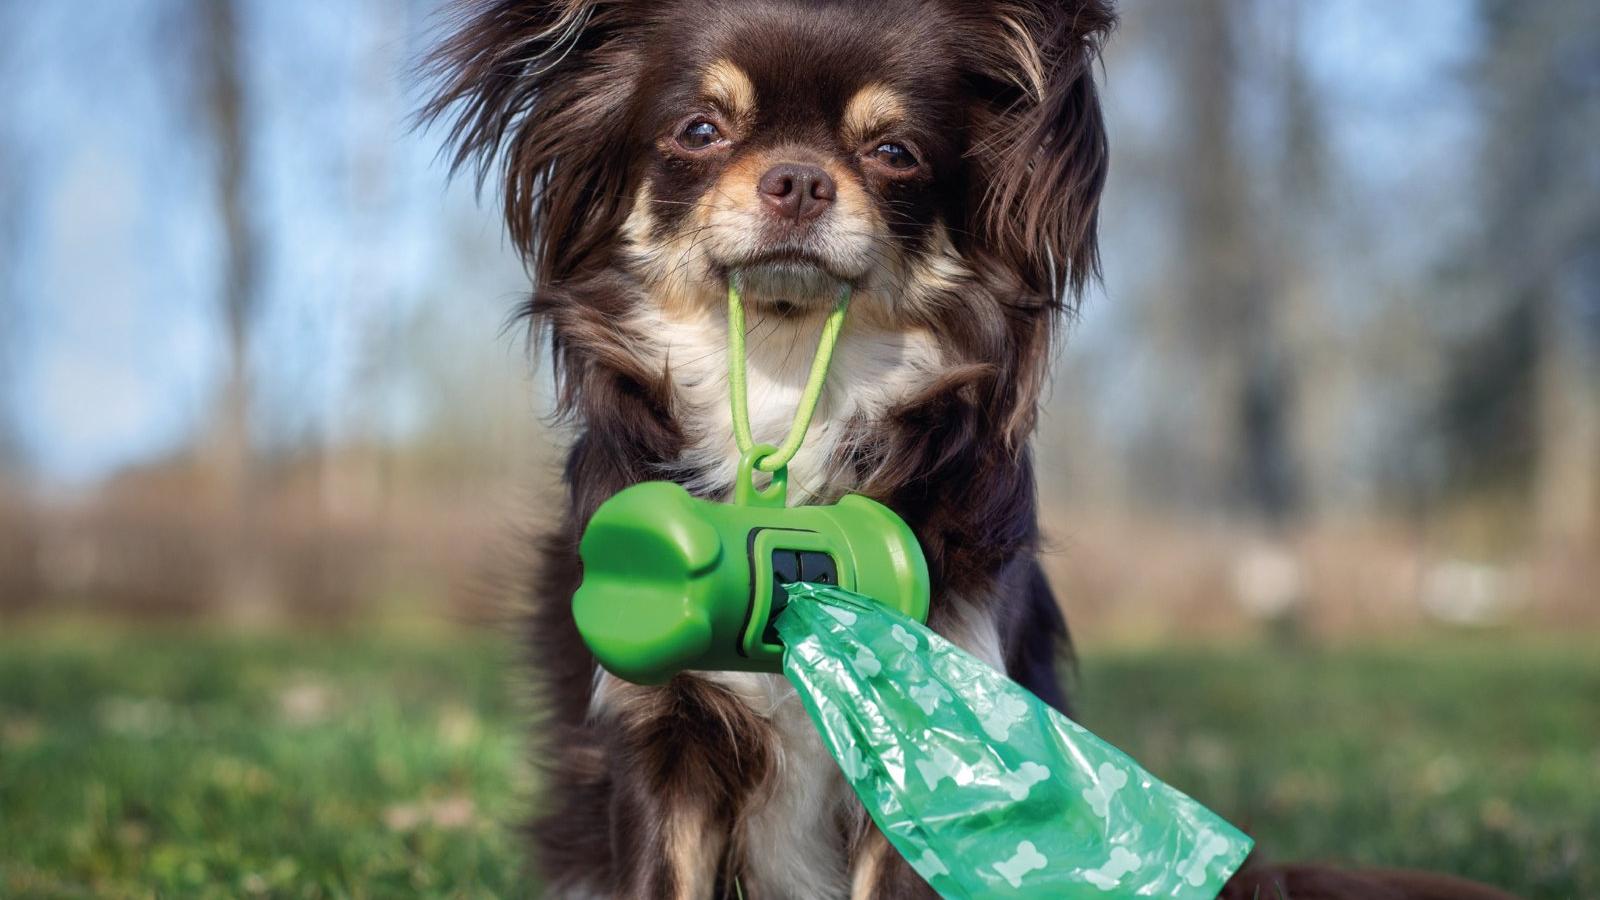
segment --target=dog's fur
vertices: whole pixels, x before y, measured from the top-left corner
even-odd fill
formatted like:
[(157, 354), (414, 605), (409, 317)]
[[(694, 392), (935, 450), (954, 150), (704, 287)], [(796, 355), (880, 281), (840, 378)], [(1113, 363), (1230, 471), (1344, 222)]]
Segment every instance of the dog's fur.
[[(855, 295), (817, 418), (789, 473), (799, 501), (828, 502), (851, 490), (882, 500), (907, 520), (923, 545), (933, 580), (930, 625), (1063, 709), (1057, 659), (1066, 646), (1066, 627), (1035, 557), (1039, 534), (1029, 444), (1056, 326), (1097, 267), (1096, 219), (1108, 158), (1093, 68), (1115, 16), (1105, 0), (873, 0), (475, 0), (464, 4), (433, 64), (441, 86), (423, 117), (448, 121), (455, 162), (499, 179), (510, 234), (536, 281), (524, 314), (548, 335), (559, 383), (558, 409), (576, 429), (565, 472), (567, 510), (545, 545), (526, 633), (547, 714), (537, 754), (548, 763), (545, 815), (531, 829), (538, 864), (552, 896), (731, 898), (737, 882), (747, 898), (926, 897), (931, 892), (873, 828), (821, 746), (792, 690), (780, 676), (697, 673), (656, 688), (627, 684), (600, 671), (576, 634), (569, 603), (581, 576), (576, 543), (597, 505), (643, 479), (673, 478), (708, 498), (728, 495), (737, 453), (728, 420), (723, 299), (731, 272), (742, 273), (751, 310), (750, 402), (756, 439), (776, 440), (794, 409), (824, 314), (841, 282)], [(806, 180), (767, 182), (784, 166), (803, 166)]]

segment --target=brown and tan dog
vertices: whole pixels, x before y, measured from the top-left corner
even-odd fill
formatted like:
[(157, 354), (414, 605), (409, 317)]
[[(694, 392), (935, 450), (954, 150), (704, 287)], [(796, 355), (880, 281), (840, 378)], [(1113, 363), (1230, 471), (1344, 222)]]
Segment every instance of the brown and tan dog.
[(657, 688), (628, 684), (600, 671), (576, 634), (569, 603), (580, 578), (577, 539), (599, 503), (637, 481), (671, 478), (710, 498), (728, 494), (738, 456), (728, 418), (723, 300), (730, 272), (741, 271), (751, 309), (749, 397), (756, 440), (780, 436), (799, 396), (822, 319), (841, 283), (853, 286), (854, 300), (816, 420), (789, 473), (800, 501), (828, 502), (854, 490), (893, 507), (918, 533), (934, 582), (930, 626), (1064, 709), (1056, 662), (1067, 646), (1065, 624), (1035, 557), (1039, 534), (1030, 443), (1055, 330), (1097, 269), (1096, 221), (1108, 154), (1093, 69), (1115, 17), (1104, 0), (802, 2), (794, 0), (475, 0), (459, 7), (452, 35), (433, 59), (442, 86), (423, 116), (448, 123), (456, 161), (500, 182), (509, 232), (536, 280), (524, 314), (549, 337), (559, 383), (559, 409), (577, 432), (566, 464), (567, 511), (542, 549), (542, 576), (531, 592), (528, 646), (549, 715), (535, 753), (548, 769), (546, 812), (531, 828), (538, 865), (551, 896), (641, 898), (755, 898), (926, 897), (932, 893), (875, 830), (823, 749), (793, 691), (780, 676), (698, 672)]

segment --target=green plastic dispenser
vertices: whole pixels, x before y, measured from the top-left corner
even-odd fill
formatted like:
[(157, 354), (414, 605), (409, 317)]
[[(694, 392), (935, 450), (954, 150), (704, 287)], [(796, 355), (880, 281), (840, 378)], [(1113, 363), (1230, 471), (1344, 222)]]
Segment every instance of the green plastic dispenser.
[(753, 481), (758, 462), (775, 448), (759, 444), (742, 455), (732, 504), (698, 499), (673, 482), (653, 481), (626, 488), (598, 507), (579, 545), (585, 575), (572, 603), (578, 631), (599, 662), (614, 675), (636, 683), (655, 685), (684, 670), (782, 671), (783, 646), (772, 623), (787, 604), (786, 584), (801, 582), (830, 584), (886, 601), (906, 617), (925, 622), (930, 598), (926, 562), (913, 532), (898, 516), (874, 500), (851, 494), (828, 506), (786, 507), (787, 469), (777, 470), (766, 488), (758, 490)]

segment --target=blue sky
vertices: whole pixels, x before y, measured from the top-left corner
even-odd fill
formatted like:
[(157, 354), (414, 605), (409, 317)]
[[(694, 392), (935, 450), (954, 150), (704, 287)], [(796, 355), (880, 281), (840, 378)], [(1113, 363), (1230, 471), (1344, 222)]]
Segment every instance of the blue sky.
[[(22, 175), (5, 200), (22, 224), (16, 264), (0, 276), (4, 299), (21, 325), (15, 369), (4, 388), (32, 467), (54, 481), (81, 482), (179, 447), (206, 417), (223, 363), (215, 304), (218, 253), (208, 147), (197, 134), (192, 54), (182, 23), (187, 6), (171, 0), (101, 0), (94, 2), (13, 4), (0, 11), (0, 74), (6, 81), (0, 159)], [(495, 223), (493, 205), (475, 208), (469, 184), (447, 188), (432, 137), (410, 133), (405, 121), (417, 98), (407, 70), (427, 41), (429, 3), (403, 0), (260, 0), (246, 5), (248, 120), (257, 145), (250, 194), (266, 257), (265, 306), (254, 351), (265, 439), (287, 441), (363, 427), (405, 432), (427, 412), (404, 387), (382, 393), (384, 409), (353, 416), (352, 395), (375, 361), (401, 350), (380, 341), (425, 314), (458, 330), (462, 353), (505, 357), (509, 340), (499, 331), (522, 278)], [(1414, 228), (1416, 197), (1448, 194), (1471, 141), (1470, 102), (1451, 82), (1476, 40), (1468, 3), (1336, 0), (1307, 7), (1304, 49), (1330, 114), (1330, 145), (1349, 184), (1394, 227), (1373, 246), (1405, 263), (1423, 256), (1451, 227), (1449, 219)], [(1136, 140), (1161, 140), (1165, 96), (1134, 54), (1113, 55), (1107, 95), (1113, 126)], [(1108, 288), (1113, 294), (1138, 287), (1141, 252), (1137, 185), (1114, 183), (1108, 202)], [(1114, 300), (1091, 303), (1069, 353), (1109, 353), (1137, 340), (1138, 317)]]
[[(26, 88), (11, 94), (13, 135), (28, 182), (20, 197), (23, 239), (7, 293), (21, 306), (23, 334), (10, 398), (32, 463), (48, 475), (79, 481), (168, 451), (185, 440), (207, 414), (224, 362), (215, 297), (219, 257), (209, 153), (193, 103), (197, 98), (181, 5), (151, 0), (89, 4), (30, 5), (5, 43), (20, 50), (10, 67)], [(263, 308), (254, 353), (267, 428), (292, 434), (338, 428), (337, 402), (363, 352), (357, 345), (376, 323), (403, 316), (460, 273), (462, 232), (497, 256), (502, 244), (489, 216), (479, 218), (465, 184), (448, 188), (429, 141), (407, 130), (409, 65), (422, 24), (404, 4), (295, 2), (247, 5), (248, 122), (256, 143), (250, 196), (266, 262)], [(485, 343), (495, 341), (500, 321), (482, 303), (461, 306), (482, 317)], [(490, 296), (515, 287), (516, 266), (507, 258)], [(483, 273), (473, 273), (469, 286), (482, 288)]]

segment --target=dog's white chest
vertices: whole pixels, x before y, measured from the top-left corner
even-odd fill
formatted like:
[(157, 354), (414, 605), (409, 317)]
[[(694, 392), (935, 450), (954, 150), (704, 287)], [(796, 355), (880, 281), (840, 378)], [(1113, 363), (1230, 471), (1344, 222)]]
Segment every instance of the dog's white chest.
[(834, 760), (827, 753), (796, 692), (783, 676), (745, 673), (708, 673), (704, 676), (732, 690), (772, 725), (777, 741), (772, 749), (776, 771), (764, 796), (757, 798), (742, 820), (742, 860), (753, 886), (760, 886), (762, 896), (778, 896), (801, 900), (831, 900), (847, 895), (848, 872), (846, 810), (853, 798)]
[[(889, 331), (846, 320), (806, 441), (789, 466), (791, 503), (838, 495), (854, 486), (850, 474), (837, 464), (850, 433), (870, 433), (870, 425), (933, 378), (941, 366), (933, 337), (920, 330)], [(707, 313), (679, 319), (652, 312), (641, 329), (674, 385), (677, 418), (685, 430), (687, 446), (678, 463), (692, 491), (717, 495), (732, 485), (739, 454), (732, 434), (725, 318)], [(787, 435), (803, 391), (821, 330), (820, 318), (786, 319), (769, 314), (751, 314), (747, 342), (747, 395), (753, 439), (776, 445)]]

